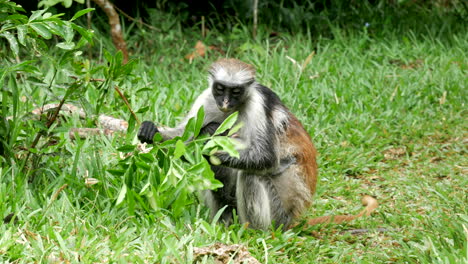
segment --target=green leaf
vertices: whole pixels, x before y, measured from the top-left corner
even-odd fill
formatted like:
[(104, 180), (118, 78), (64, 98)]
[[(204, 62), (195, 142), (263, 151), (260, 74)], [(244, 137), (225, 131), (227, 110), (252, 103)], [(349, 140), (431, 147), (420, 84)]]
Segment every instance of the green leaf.
[(119, 169), (108, 169), (107, 171), (111, 174), (115, 176), (119, 176), (119, 177), (124, 175), (125, 174), (125, 170)]
[(72, 21), (86, 14), (87, 13), (88, 13), (95, 10), (94, 8), (86, 8), (88, 9), (84, 9), (79, 11), (74, 15), (70, 21)]
[(206, 151), (211, 149), (217, 146), (214, 140), (211, 140), (207, 142), (203, 147), (202, 152), (205, 153), (206, 153)]
[(63, 37), (65, 36), (64, 28), (63, 26), (58, 24), (54, 22), (47, 22), (45, 23), (44, 23), (51, 32), (52, 34), (57, 35)]
[(187, 170), (187, 172), (193, 173), (199, 175), (201, 175), (206, 168), (205, 164), (206, 162), (207, 161), (203, 161), (201, 162), (200, 162), (195, 165), (194, 165)]
[(30, 24), (31, 28), (33, 28), (34, 31), (36, 31), (36, 33), (40, 35), (45, 39), (50, 39), (52, 37), (52, 33), (50, 31), (44, 24), (34, 23), (35, 24)]
[(183, 178), (183, 173), (179, 171), (175, 164), (171, 162), (165, 178), (163, 182), (163, 184), (169, 183), (172, 186), (176, 186), (179, 181)]
[(181, 140), (178, 140), (176, 143), (175, 149), (174, 152), (174, 159), (178, 159), (184, 154), (186, 150), (185, 145)]
[(133, 152), (134, 151), (136, 146), (134, 145), (125, 145), (123, 146), (118, 148), (117, 151), (125, 153)]
[(116, 205), (119, 205), (124, 199), (126, 195), (127, 191), (127, 185), (124, 183), (119, 193), (116, 203)]
[(146, 162), (147, 163), (152, 163), (156, 160), (152, 153), (142, 153), (137, 156), (141, 159), (141, 160)]
[(24, 15), (18, 14), (14, 14), (9, 16), (4, 20), (18, 20), (19, 22), (24, 24), (27, 23), (28, 19), (28, 17)]
[(66, 50), (71, 50), (75, 47), (75, 43), (71, 42), (61, 42), (55, 45), (58, 46), (56, 47)]
[(30, 17), (28, 21), (31, 22), (37, 19), (42, 16), (42, 14), (48, 9), (44, 9), (42, 10), (32, 11), (32, 15)]
[(146, 87), (141, 89), (140, 89), (136, 91), (137, 94), (143, 92), (151, 92), (154, 90), (152, 88)]
[(213, 139), (217, 145), (219, 145), (222, 149), (223, 151), (227, 152), (230, 156), (234, 157), (239, 158), (239, 154), (235, 147), (235, 145), (230, 138), (226, 137), (214, 137)]
[(150, 206), (153, 210), (157, 210), (158, 208), (156, 198), (156, 196), (155, 196), (153, 191), (150, 191), (146, 193), (146, 196), (150, 205)]
[(190, 118), (185, 127), (184, 133), (183, 134), (181, 138), (185, 141), (189, 139), (190, 139), (191, 136), (193, 136), (193, 134), (195, 126), (195, 122), (194, 118)]
[(185, 159), (186, 160), (191, 164), (195, 163), (195, 157), (194, 159), (195, 155), (194, 154), (186, 151), (183, 156)]
[(240, 122), (238, 123), (232, 127), (229, 131), (228, 136), (232, 136), (233, 135), (241, 129), (244, 125), (244, 123), (242, 122)]
[(63, 36), (66, 42), (71, 42), (73, 41), (74, 33), (75, 33), (72, 26), (70, 22), (66, 22), (63, 27), (64, 36)]
[(10, 48), (13, 52), (15, 56), (18, 56), (19, 50), (19, 48), (18, 43), (16, 39), (10, 32), (6, 31), (4, 33), (0, 35), (1, 36), (5, 37), (8, 41), (10, 46)]
[(194, 130), (194, 137), (197, 137), (199, 134), (204, 122), (204, 106), (200, 107), (197, 113), (197, 115)]
[(17, 28), (18, 40), (24, 47), (26, 44), (26, 38), (27, 30), (26, 26), (22, 25), (19, 25)]
[(210, 156), (209, 159), (210, 159), (210, 163), (216, 166), (216, 165), (220, 165), (221, 163), (221, 161), (218, 157), (214, 156)]
[(62, 3), (65, 8), (68, 8), (72, 5), (73, 1), (74, 0), (62, 0)]
[(152, 184), (148, 181), (144, 186), (139, 193), (139, 195), (144, 195), (148, 189), (151, 185)]
[(135, 113), (144, 113), (148, 111), (149, 110), (149, 106), (146, 106), (141, 108)]
[(237, 120), (238, 116), (238, 112), (235, 112), (225, 119), (221, 125), (218, 128), (214, 134), (214, 135), (218, 135), (224, 132), (233, 126)]
[[(81, 27), (73, 23), (71, 25), (74, 30), (76, 31), (84, 38), (89, 42), (91, 43), (92, 42), (93, 34), (92, 32)], [(109, 59), (108, 61), (110, 61)]]
[(151, 167), (148, 163), (140, 161), (138, 161), (134, 164), (136, 164), (136, 166), (146, 171), (148, 171), (152, 168)]
[(160, 133), (156, 133), (153, 138), (153, 142), (161, 142), (163, 139), (162, 135)]

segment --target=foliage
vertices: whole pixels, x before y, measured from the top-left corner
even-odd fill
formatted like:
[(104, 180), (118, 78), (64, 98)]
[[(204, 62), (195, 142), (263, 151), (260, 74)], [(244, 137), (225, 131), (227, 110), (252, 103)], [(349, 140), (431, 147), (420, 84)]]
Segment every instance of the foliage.
[[(43, 85), (50, 88), (55, 81), (55, 76), (65, 69), (61, 68), (70, 63), (79, 64), (78, 59), (80, 52), (74, 52), (86, 43), (92, 41), (92, 33), (73, 23), (73, 20), (93, 10), (86, 9), (76, 13), (70, 21), (64, 21), (60, 19), (61, 14), (54, 15), (43, 10), (36, 11), (29, 17), (21, 14), (22, 8), (14, 3), (6, 0), (0, 0), (0, 36), (7, 40), (12, 54), (5, 57), (3, 66), (0, 70), (0, 86), (9, 88), (2, 88), (1, 137), (0, 144), (7, 160), (14, 158), (12, 154), (23, 131), (30, 131), (29, 137), (42, 130), (46, 130), (50, 127), (45, 127), (43, 123), (41, 128), (35, 127), (29, 128), (19, 122), (21, 109), (20, 98), (22, 93), (19, 89), (18, 79), (23, 81), (28, 78), (35, 78)], [(54, 36), (64, 40), (56, 43), (56, 47), (65, 51), (62, 56), (52, 57), (47, 57), (52, 65), (58, 66), (50, 68), (47, 75), (43, 74), (34, 64), (38, 57), (46, 54), (49, 48), (46, 41)], [(70, 96), (82, 86), (80, 79), (69, 85), (65, 95)], [(74, 40), (75, 31), (79, 32), (82, 37), (76, 44)], [(18, 56), (23, 56), (30, 59), (20, 61)], [(31, 140), (25, 140), (21, 143), (31, 142)], [(31, 148), (35, 151), (35, 142)], [(11, 119), (7, 120), (8, 115), (12, 115)], [(80, 70), (76, 74), (80, 74)]]
[(50, 7), (56, 5), (60, 3), (66, 8), (68, 8), (73, 4), (71, 3), (75, 2), (79, 3), (83, 5), (85, 0), (40, 0), (38, 4), (38, 6), (39, 8), (44, 7)]
[[(64, 167), (70, 166), (71, 176), (77, 177), (77, 165), (84, 142), (77, 142), (76, 149), (70, 148), (63, 150), (64, 145), (71, 144), (62, 134), (68, 127), (60, 125), (55, 111), (53, 116), (45, 116), (38, 120), (25, 121), (31, 118), (26, 109), (21, 107), (20, 100), (31, 92), (36, 100), (44, 100), (33, 105), (43, 105), (50, 101), (62, 103), (72, 101), (79, 101), (88, 115), (88, 124), (92, 124), (106, 104), (115, 104), (114, 86), (127, 87), (132, 81), (136, 60), (123, 64), (122, 53), (118, 52), (114, 55), (105, 50), (103, 55), (107, 65), (92, 66), (89, 60), (82, 57), (83, 53), (79, 50), (86, 43), (92, 43), (93, 34), (74, 23), (74, 20), (93, 9), (80, 10), (68, 21), (61, 20), (61, 14), (53, 15), (45, 10), (34, 11), (29, 18), (19, 13), (22, 9), (13, 3), (2, 0), (4, 21), (1, 25), (0, 34), (7, 40), (12, 53), (6, 56), (7, 63), (0, 73), (0, 84), (5, 83), (2, 96), (2, 124), (1, 129), (2, 163), (20, 164), (19, 169), (24, 171), (26, 178), (19, 181), (28, 180), (40, 185), (50, 183), (51, 179), (45, 178), (45, 170), (54, 178), (59, 177)], [(193, 203), (194, 191), (219, 187), (220, 183), (215, 179), (208, 163), (202, 156), (211, 154), (219, 150), (238, 155), (229, 139), (221, 136), (205, 137), (187, 142), (191, 138), (198, 137), (204, 116), (201, 110), (196, 119), (190, 121), (184, 136), (157, 145), (148, 153), (139, 153), (133, 140), (136, 121), (133, 116), (129, 117), (129, 134), (125, 139), (125, 144), (114, 150), (127, 154), (123, 160), (109, 159), (120, 167), (107, 170), (117, 178), (113, 183), (119, 192), (109, 191), (108, 186), (102, 189), (107, 198), (116, 199), (116, 206), (126, 199), (130, 215), (134, 213), (135, 206), (141, 207), (147, 211), (154, 211), (163, 209), (178, 217), (188, 203)], [(52, 66), (45, 74), (36, 67), (38, 59), (36, 55), (41, 55), (44, 62)], [(55, 46), (59, 49), (55, 55), (50, 55), (48, 47), (54, 36), (57, 37)], [(234, 116), (219, 128), (230, 128), (235, 120)], [(74, 160), (60, 164), (56, 161), (74, 155)], [(88, 176), (85, 180), (87, 185), (97, 180)], [(84, 37), (75, 42), (75, 32)], [(184, 156), (188, 163), (180, 162), (180, 156)], [(33, 57), (23, 62), (18, 57)], [(142, 113), (148, 109), (147, 105), (138, 111)], [(25, 49), (20, 51), (18, 42)], [(211, 138), (212, 143), (204, 145)], [(51, 160), (50, 155), (56, 156)]]
[[(123, 159), (119, 161), (117, 169), (107, 170), (116, 177), (122, 177), (122, 185), (116, 202), (117, 206), (126, 199), (129, 212), (134, 215), (135, 205), (139, 205), (148, 212), (157, 212), (163, 215), (170, 215), (176, 219), (185, 213), (186, 207), (194, 203), (192, 194), (200, 191), (222, 187), (221, 183), (215, 179), (208, 162), (202, 155), (210, 156), (219, 151), (225, 151), (234, 156), (238, 154), (230, 138), (218, 135), (234, 125), (238, 113), (233, 114), (223, 122), (213, 136), (209, 137), (205, 135), (198, 137), (204, 120), (204, 111), (201, 107), (196, 117), (189, 120), (183, 135), (154, 145), (150, 148), (137, 149), (135, 145), (125, 145), (116, 149), (125, 154)], [(157, 143), (161, 141), (162, 137), (158, 134), (156, 135)]]

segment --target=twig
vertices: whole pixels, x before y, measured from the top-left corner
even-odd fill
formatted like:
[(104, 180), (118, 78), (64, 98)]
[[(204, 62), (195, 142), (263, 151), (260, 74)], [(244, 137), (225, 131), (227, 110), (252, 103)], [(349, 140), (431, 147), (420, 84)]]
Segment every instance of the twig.
[[(92, 82), (105, 82), (105, 79), (94, 78), (90, 78), (89, 81)], [(77, 80), (79, 80), (79, 78), (75, 76), (68, 76), (71, 78)]]
[[(91, 29), (92, 21), (92, 12), (88, 12), (86, 15), (87, 19), (87, 23), (88, 29), (89, 30)], [(88, 43), (87, 45), (88, 49), (87, 48), (88, 57), (91, 61), (92, 57), (92, 53), (91, 44)], [(90, 0), (86, 0), (86, 6), (87, 8), (91, 8), (91, 5)]]
[(205, 22), (205, 18), (206, 17), (202, 16), (201, 29), (202, 33), (202, 37), (205, 38), (206, 36)]
[[(111, 116), (101, 114), (98, 117), (98, 124), (104, 128), (104, 129), (108, 129), (112, 131), (116, 131), (125, 132), (128, 127), (128, 123), (124, 120), (115, 118)], [(80, 118), (86, 118), (87, 116), (84, 110), (78, 107), (71, 104), (63, 104), (59, 112), (67, 112), (71, 114), (78, 114)], [(31, 113), (35, 115), (40, 115), (45, 112), (58, 109), (59, 104), (47, 104), (40, 108), (34, 109)]]
[(117, 86), (114, 87), (117, 92), (119, 95), (123, 100), (129, 110), (135, 119), (137, 122), (139, 126), (140, 122), (136, 115), (132, 109), (127, 99)]
[[(46, 124), (46, 128), (49, 129), (50, 127), (56, 119), (61, 108), (65, 101), (65, 100), (67, 97), (68, 91), (67, 93), (62, 99), (60, 102), (59, 106), (58, 106), (56, 111), (53, 116), (49, 119), (48, 120)], [(32, 149), (36, 147), (43, 133), (44, 132), (41, 132), (37, 133), (35, 138), (33, 142), (30, 147), (30, 149)], [(31, 151), (28, 151), (28, 152), (25, 159), (24, 160), (24, 165), (28, 161), (31, 154)], [(55, 78), (57, 71), (55, 71), (54, 75), (50, 83), (49, 88), (53, 85), (52, 84)]]
[(109, 20), (109, 24), (111, 29), (111, 36), (114, 44), (118, 50), (122, 51), (124, 59), (123, 60), (125, 65), (128, 61), (129, 57), (125, 41), (123, 37), (119, 16), (115, 10), (115, 6), (108, 0), (93, 0), (106, 14)]
[(366, 229), (353, 229), (342, 231), (341, 234), (345, 234), (348, 233), (352, 235), (358, 235), (375, 232), (381, 233), (385, 232), (394, 231), (386, 228), (382, 228), (370, 229), (364, 228)]
[[(140, 123), (140, 122), (136, 115), (132, 109), (127, 99), (123, 93), (120, 90), (116, 85), (114, 88), (116, 88), (115, 89), (119, 95), (123, 100), (129, 110), (137, 122), (139, 125)], [(96, 79), (92, 78), (88, 81), (95, 82), (105, 82), (105, 80), (103, 79)], [(69, 76), (74, 79), (78, 79), (78, 77), (74, 76)]]
[(258, 16), (258, 0), (254, 0), (253, 7), (253, 38), (255, 39), (257, 34), (257, 30)]
[(308, 56), (306, 59), (302, 64), (300, 68), (301, 68), (301, 71), (305, 71), (304, 70), (310, 62), (314, 56), (315, 55), (315, 51), (312, 51)]

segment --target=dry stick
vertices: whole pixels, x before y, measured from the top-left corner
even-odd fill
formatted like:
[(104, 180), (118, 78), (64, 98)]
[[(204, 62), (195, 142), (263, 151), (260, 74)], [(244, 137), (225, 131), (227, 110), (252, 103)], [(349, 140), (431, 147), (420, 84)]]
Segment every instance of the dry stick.
[(202, 27), (201, 29), (202, 33), (202, 37), (205, 38), (206, 36), (205, 22), (205, 18), (206, 17), (202, 16), (202, 20), (201, 27)]
[(69, 131), (69, 136), (71, 140), (75, 140), (77, 138), (84, 139), (90, 136), (104, 135), (107, 136), (113, 135), (115, 131), (110, 129), (92, 128), (71, 128)]
[(39, 223), (41, 223), (45, 218), (46, 214), (53, 202), (57, 199), (59, 194), (67, 187), (68, 187), (68, 184), (65, 184), (60, 187), (60, 188), (56, 190), (52, 196), (50, 201), (46, 208), (45, 209), (41, 214), (42, 218), (41, 218)]
[(254, 40), (256, 38), (257, 30), (258, 13), (258, 0), (254, 0), (253, 7), (254, 16), (253, 17), (253, 36)]
[[(90, 78), (89, 81), (90, 82), (105, 82), (105, 79), (94, 78)], [(76, 80), (80, 80), (79, 79), (77, 76), (68, 76), (71, 78)]]
[(93, 0), (106, 14), (109, 20), (109, 24), (111, 28), (111, 34), (113, 42), (117, 49), (122, 51), (124, 58), (124, 63), (127, 63), (129, 58), (127, 49), (125, 41), (122, 35), (122, 27), (121, 27), (118, 13), (116, 12), (113, 4), (107, 0)]
[[(92, 22), (92, 16), (91, 12), (89, 12), (85, 15), (87, 15), (87, 22), (88, 30), (92, 29), (91, 28)], [(91, 61), (92, 55), (91, 44), (88, 43), (88, 50), (87, 48), (88, 57)], [(86, 6), (87, 8), (91, 8), (90, 0), (86, 0)]]
[[(132, 109), (126, 97), (125, 96), (116, 85), (114, 88), (116, 88), (115, 89), (119, 95), (123, 100), (129, 110), (137, 122), (139, 125), (140, 123), (140, 122), (136, 115)], [(89, 80), (92, 82), (103, 82), (106, 80), (102, 79), (95, 79), (93, 78)], [(74, 76), (69, 76), (74, 79), (78, 79), (78, 77)]]
[[(97, 123), (105, 129), (95, 128), (85, 128), (77, 129), (78, 134), (97, 134), (102, 133), (106, 135), (109, 135), (115, 132), (123, 132), (127, 131), (128, 125), (127, 121), (120, 119), (115, 118), (107, 115), (102, 114), (97, 117)], [(61, 113), (66, 112), (72, 114), (78, 114), (80, 118), (85, 118), (88, 116), (83, 109), (78, 107), (71, 104), (63, 104), (60, 110)], [(59, 104), (53, 104), (48, 104), (36, 109), (32, 110), (31, 114), (37, 115), (41, 115), (45, 112), (54, 111), (58, 108)]]
[(137, 122), (139, 126), (140, 124), (140, 122), (136, 115), (132, 109), (127, 99), (117, 86), (114, 87), (117, 92), (119, 95), (123, 100), (129, 110)]
[[(62, 107), (65, 102), (66, 96), (64, 96), (60, 102), (55, 112), (51, 118), (49, 119), (48, 120), (46, 124), (47, 129), (51, 128), (50, 127), (55, 121)], [(30, 147), (30, 149), (35, 148), (37, 145), (43, 133), (42, 132), (38, 132), (33, 142)], [(29, 150), (24, 161), (26, 163), (29, 159), (31, 152)]]

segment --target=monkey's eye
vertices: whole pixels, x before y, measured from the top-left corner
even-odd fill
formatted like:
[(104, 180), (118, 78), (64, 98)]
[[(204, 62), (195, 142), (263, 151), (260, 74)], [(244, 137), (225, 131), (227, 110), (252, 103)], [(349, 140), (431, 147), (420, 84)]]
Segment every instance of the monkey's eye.
[(216, 86), (215, 84), (215, 88), (214, 86), (216, 94), (221, 95), (223, 94), (224, 90), (223, 86), (222, 86), (218, 84)]
[(241, 91), (239, 88), (236, 88), (232, 90), (232, 94), (235, 95), (240, 95)]

